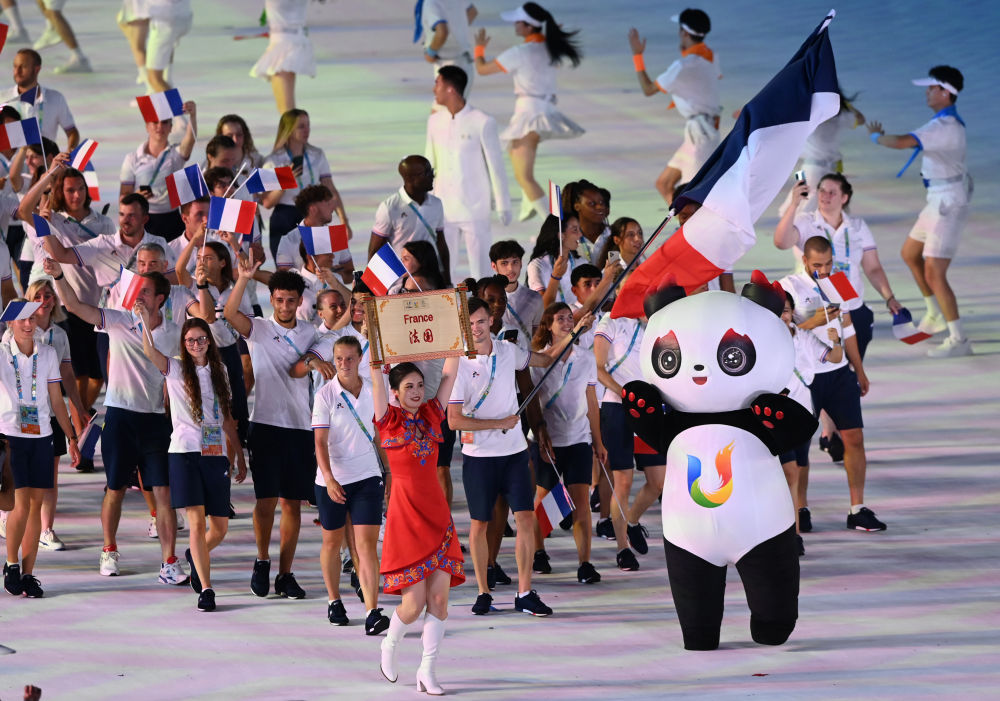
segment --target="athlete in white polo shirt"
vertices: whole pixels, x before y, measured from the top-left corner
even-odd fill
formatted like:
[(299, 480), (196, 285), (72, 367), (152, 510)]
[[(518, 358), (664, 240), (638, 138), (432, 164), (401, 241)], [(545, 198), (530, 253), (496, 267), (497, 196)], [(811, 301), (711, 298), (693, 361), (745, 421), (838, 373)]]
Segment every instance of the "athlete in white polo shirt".
[(946, 278), (948, 268), (957, 250), (961, 233), (967, 218), (972, 185), (966, 166), (966, 126), (955, 107), (957, 96), (964, 86), (963, 74), (952, 66), (940, 65), (930, 69), (928, 78), (913, 81), (914, 85), (926, 86), (926, 103), (936, 113), (927, 124), (908, 134), (885, 135), (880, 122), (874, 121), (867, 125), (875, 144), (897, 149), (915, 148), (914, 157), (922, 151), (921, 177), (927, 190), (927, 204), (920, 213), (903, 246), (901, 253), (924, 297), (928, 312), (920, 324), (920, 330), (930, 334), (947, 330), (949, 335), (941, 345), (928, 351), (929, 357), (942, 358), (973, 354), (971, 344), (962, 329), (956, 297)]
[[(72, 150), (79, 144), (80, 136), (65, 98), (59, 91), (38, 85), (38, 76), (42, 66), (41, 56), (34, 49), (22, 48), (15, 55), (13, 63), (13, 79), (16, 85), (0, 96), (0, 102), (10, 104), (19, 111), (22, 119), (37, 117), (42, 137), (56, 141), (59, 127), (65, 132), (67, 139), (67, 150)], [(31, 90), (37, 90), (33, 100), (23, 101), (20, 96)]]

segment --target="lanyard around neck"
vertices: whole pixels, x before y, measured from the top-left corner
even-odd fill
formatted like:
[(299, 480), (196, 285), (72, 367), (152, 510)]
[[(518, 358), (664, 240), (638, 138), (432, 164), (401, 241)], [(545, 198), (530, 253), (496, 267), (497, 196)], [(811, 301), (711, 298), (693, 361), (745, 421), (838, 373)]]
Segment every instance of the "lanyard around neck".
[[(12, 338), (11, 343), (12, 361), (15, 374), (16, 388), (18, 393), (19, 401), (23, 401), (23, 390), (21, 378), (19, 371), (16, 342)], [(36, 347), (32, 355), (31, 398), (32, 404), (37, 403), (37, 367), (38, 353)]]

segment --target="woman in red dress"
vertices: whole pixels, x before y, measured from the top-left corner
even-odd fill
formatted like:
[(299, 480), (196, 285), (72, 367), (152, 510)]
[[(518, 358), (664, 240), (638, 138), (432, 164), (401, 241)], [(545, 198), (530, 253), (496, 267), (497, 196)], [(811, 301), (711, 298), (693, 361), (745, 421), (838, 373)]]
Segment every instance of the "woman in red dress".
[(465, 580), (463, 559), (449, 508), (437, 477), (438, 445), (443, 439), (440, 427), (445, 415), (443, 407), (449, 399), (458, 369), (458, 357), (446, 359), (437, 396), (425, 403), (423, 375), (413, 363), (400, 363), (389, 374), (390, 389), (399, 406), (389, 406), (377, 368), (373, 366), (373, 394), (376, 424), (382, 446), (388, 457), (392, 479), (381, 562), (385, 594), (401, 594), (402, 602), (393, 612), (388, 630), (381, 647), (381, 672), (391, 682), (397, 681), (396, 660), (397, 648), (406, 631), (425, 611), (422, 636), (423, 656), (416, 675), (417, 689), (436, 696), (445, 693), (435, 678), (435, 663), (444, 633), (450, 587), (459, 585)]

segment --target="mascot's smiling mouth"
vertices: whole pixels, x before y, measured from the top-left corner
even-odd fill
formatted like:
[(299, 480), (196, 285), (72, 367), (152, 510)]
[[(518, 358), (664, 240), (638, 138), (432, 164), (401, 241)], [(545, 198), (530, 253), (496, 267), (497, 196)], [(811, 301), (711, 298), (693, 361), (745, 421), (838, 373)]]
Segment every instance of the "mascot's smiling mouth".
[(706, 383), (708, 379), (709, 378), (705, 376), (702, 376), (698, 377), (693, 377), (692, 379), (694, 383), (698, 385), (702, 385)]

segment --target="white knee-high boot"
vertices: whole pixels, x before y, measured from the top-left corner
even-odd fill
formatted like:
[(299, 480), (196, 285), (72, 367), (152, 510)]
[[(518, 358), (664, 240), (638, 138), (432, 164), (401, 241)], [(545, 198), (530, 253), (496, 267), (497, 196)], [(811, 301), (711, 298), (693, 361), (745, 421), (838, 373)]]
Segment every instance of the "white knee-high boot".
[(440, 643), (444, 636), (445, 630), (445, 621), (427, 613), (425, 617), (422, 636), (423, 652), (421, 663), (416, 674), (417, 691), (425, 691), (430, 695), (444, 695), (444, 689), (437, 683), (435, 669)]
[(388, 681), (395, 683), (398, 676), (396, 665), (398, 645), (403, 638), (407, 630), (412, 624), (404, 624), (394, 609), (384, 640), (381, 644), (381, 671)]
[(544, 196), (530, 203), (535, 212), (537, 212), (543, 220), (550, 214), (548, 196)]

